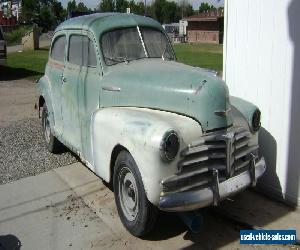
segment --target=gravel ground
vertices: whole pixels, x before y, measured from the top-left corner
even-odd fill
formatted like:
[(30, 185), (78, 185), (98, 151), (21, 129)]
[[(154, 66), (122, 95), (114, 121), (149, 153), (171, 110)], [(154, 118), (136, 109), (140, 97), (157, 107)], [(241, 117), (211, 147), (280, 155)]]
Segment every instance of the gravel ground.
[(0, 184), (2, 184), (20, 179), (21, 178), (34, 175), (76, 162), (78, 160), (69, 152), (55, 155), (48, 152), (45, 146), (41, 130), (41, 121), (36, 118), (31, 118), (15, 122), (5, 127), (0, 127)]

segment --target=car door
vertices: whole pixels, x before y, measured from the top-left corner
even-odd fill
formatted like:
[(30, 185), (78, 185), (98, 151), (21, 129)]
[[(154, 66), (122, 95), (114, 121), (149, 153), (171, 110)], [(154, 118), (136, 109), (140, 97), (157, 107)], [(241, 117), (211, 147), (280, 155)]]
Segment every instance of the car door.
[(78, 100), (79, 89), (82, 67), (82, 40), (80, 34), (76, 34), (70, 33), (68, 36), (68, 41), (67, 58), (65, 67), (63, 72), (62, 81), (62, 106), (63, 128), (63, 135), (62, 133), (63, 141), (75, 152), (81, 152), (81, 133), (78, 108)]
[(62, 98), (62, 78), (64, 70), (65, 64), (65, 59), (66, 39), (66, 35), (60, 32), (53, 40), (50, 53), (49, 60), (47, 66), (47, 75), (49, 79), (51, 86), (52, 103), (54, 114), (54, 124), (53, 131), (54, 129), (54, 134), (60, 137), (62, 133), (62, 129), (63, 125), (62, 118), (61, 102)]
[(99, 108), (99, 100), (100, 86), (99, 82), (102, 76), (102, 72), (97, 61), (95, 42), (92, 36), (88, 37), (88, 33), (80, 32), (72, 32), (69, 36), (67, 61), (63, 76), (62, 99), (62, 113), (64, 122), (63, 131), (64, 140), (74, 149), (81, 154), (86, 161), (92, 163), (91, 134), (90, 128), (91, 124), (91, 119), (93, 112)]
[(91, 121), (93, 113), (99, 108), (100, 96), (100, 82), (102, 78), (102, 74), (101, 65), (99, 60), (97, 60), (97, 45), (96, 41), (91, 34), (87, 34), (82, 38), (83, 44), (83, 60), (80, 77), (79, 92), (78, 96), (79, 100), (79, 113), (81, 130), (82, 152), (85, 160), (89, 162), (89, 167), (92, 167), (93, 160), (92, 159), (92, 151), (91, 144), (92, 146), (91, 137), (92, 139), (91, 130)]

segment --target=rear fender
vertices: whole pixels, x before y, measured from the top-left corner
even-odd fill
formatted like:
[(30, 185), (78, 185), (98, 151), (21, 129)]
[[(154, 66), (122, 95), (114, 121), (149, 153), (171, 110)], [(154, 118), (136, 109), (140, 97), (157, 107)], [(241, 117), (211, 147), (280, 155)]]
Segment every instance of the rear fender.
[(37, 88), (39, 92), (39, 96), (37, 102), (36, 101), (36, 105), (38, 112), (39, 118), (41, 118), (41, 113), (44, 102), (45, 102), (47, 106), (50, 123), (52, 129), (55, 123), (53, 109), (51, 91), (51, 87), (50, 82), (47, 76), (44, 76), (38, 80), (37, 83)]

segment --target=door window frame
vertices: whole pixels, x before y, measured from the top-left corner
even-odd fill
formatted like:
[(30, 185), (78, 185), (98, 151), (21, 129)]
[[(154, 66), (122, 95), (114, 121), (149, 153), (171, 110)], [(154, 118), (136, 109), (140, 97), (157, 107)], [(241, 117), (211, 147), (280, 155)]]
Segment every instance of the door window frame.
[[(67, 34), (64, 32), (60, 32), (56, 34), (51, 43), (51, 45), (49, 53), (49, 59), (55, 62), (60, 64), (65, 65), (66, 61), (66, 50), (68, 42), (67, 39)], [(64, 52), (63, 61), (60, 61), (53, 58), (52, 55), (53, 46), (57, 40), (58, 39), (61, 37), (65, 37), (65, 43)]]
[[(96, 40), (93, 35), (93, 34), (87, 31), (77, 30), (72, 30), (68, 32), (67, 37), (67, 43), (66, 56), (65, 54), (66, 60), (66, 65), (68, 65), (68, 68), (71, 69), (75, 69), (79, 70), (83, 69), (91, 71), (97, 71), (101, 76), (103, 72), (102, 65), (99, 59), (100, 55), (99, 54), (99, 49), (97, 45)], [(69, 58), (70, 40), (72, 35), (84, 36), (88, 37), (91, 42), (93, 43), (96, 59), (96, 66), (87, 66), (74, 64), (70, 62), (69, 63)]]

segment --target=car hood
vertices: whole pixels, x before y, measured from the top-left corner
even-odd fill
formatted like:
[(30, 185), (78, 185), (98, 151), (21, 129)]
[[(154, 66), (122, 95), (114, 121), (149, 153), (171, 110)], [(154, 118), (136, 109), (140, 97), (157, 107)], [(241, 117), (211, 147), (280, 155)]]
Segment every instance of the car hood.
[[(216, 77), (210, 72), (206, 70), (171, 61), (164, 61), (160, 59), (142, 59), (126, 63), (122, 63), (109, 67), (102, 80), (102, 91), (100, 97), (101, 107), (122, 106), (129, 106), (150, 108), (173, 112), (191, 117), (200, 123), (204, 132), (214, 129), (228, 127), (233, 123), (229, 116), (224, 115), (229, 108), (229, 95), (227, 86), (222, 80)], [(108, 91), (109, 87), (119, 91)]]

